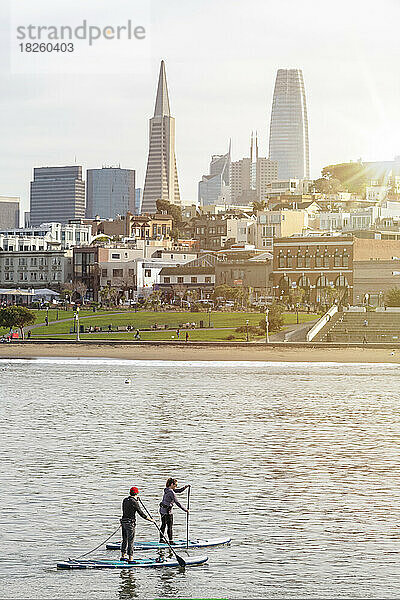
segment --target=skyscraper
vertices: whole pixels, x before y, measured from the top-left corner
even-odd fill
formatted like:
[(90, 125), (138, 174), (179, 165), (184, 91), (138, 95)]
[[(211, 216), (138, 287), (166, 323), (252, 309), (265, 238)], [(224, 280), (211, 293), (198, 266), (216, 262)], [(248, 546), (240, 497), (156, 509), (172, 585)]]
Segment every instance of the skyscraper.
[(177, 205), (181, 205), (179, 190), (175, 153), (175, 120), (170, 113), (170, 109), (164, 61), (161, 61), (154, 115), (150, 120), (149, 129), (149, 150), (142, 206), (142, 213), (156, 213), (156, 199), (163, 199)]
[(85, 218), (85, 184), (82, 178), (82, 166), (66, 166), (64, 167), (48, 167), (34, 168), (34, 179), (31, 183), (30, 190), (30, 222), (31, 226), (37, 226), (45, 222), (55, 222), (66, 223), (71, 219)]
[(269, 159), (278, 161), (278, 176), (281, 181), (292, 178), (303, 179), (309, 179), (310, 175), (309, 164), (309, 150), (308, 123), (304, 82), (301, 69), (278, 69), (276, 77), (271, 114), (269, 146)]
[(251, 135), (250, 152), (250, 157), (245, 158), (231, 163), (230, 180), (231, 200), (232, 204), (250, 204), (255, 201), (259, 201), (265, 199), (266, 188), (271, 182), (277, 179), (278, 175), (278, 163), (267, 158), (258, 156), (258, 140), (257, 131), (254, 137), (253, 131)]
[(12, 228), (19, 227), (19, 223), (20, 201), (19, 197), (0, 197), (0, 229), (7, 229)]
[(198, 198), (200, 206), (229, 202), (230, 194), (229, 184), (230, 180), (230, 169), (231, 159), (229, 146), (228, 153), (223, 155), (213, 155), (211, 159), (209, 170), (209, 175), (203, 175), (202, 179), (199, 183), (198, 188)]
[(134, 170), (111, 167), (101, 169), (91, 169), (87, 170), (87, 194), (86, 217), (91, 219), (98, 215), (102, 219), (113, 219), (118, 215), (124, 215), (129, 211), (135, 213), (135, 172)]

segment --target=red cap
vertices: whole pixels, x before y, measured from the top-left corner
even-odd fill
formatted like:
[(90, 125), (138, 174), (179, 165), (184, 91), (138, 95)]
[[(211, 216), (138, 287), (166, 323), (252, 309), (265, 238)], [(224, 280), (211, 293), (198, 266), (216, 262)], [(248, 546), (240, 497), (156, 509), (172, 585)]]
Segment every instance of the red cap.
[(130, 492), (131, 496), (133, 494), (138, 495), (139, 493), (139, 491), (137, 487), (131, 487)]

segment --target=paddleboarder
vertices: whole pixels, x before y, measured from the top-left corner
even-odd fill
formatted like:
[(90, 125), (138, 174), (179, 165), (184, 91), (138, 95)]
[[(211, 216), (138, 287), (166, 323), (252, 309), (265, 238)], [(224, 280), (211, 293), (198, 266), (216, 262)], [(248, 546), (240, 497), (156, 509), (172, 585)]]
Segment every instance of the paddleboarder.
[[(140, 507), (138, 500), (139, 491), (137, 487), (131, 487), (129, 496), (124, 499), (122, 503), (122, 516), (120, 520), (122, 532), (121, 557), (121, 561), (133, 562), (133, 551), (135, 531), (136, 521), (136, 512), (144, 519), (154, 523), (154, 519), (147, 516)], [(128, 554), (128, 560), (126, 557), (126, 550)]]
[(179, 488), (177, 486), (177, 479), (173, 478), (169, 478), (166, 483), (163, 498), (160, 504), (161, 525), (160, 528), (160, 543), (164, 542), (163, 536), (166, 528), (167, 528), (167, 533), (170, 544), (173, 545), (173, 517), (172, 510), (174, 503), (185, 512), (189, 514), (189, 510), (184, 508), (180, 503), (176, 495), (177, 493), (181, 493), (189, 487), (189, 485)]

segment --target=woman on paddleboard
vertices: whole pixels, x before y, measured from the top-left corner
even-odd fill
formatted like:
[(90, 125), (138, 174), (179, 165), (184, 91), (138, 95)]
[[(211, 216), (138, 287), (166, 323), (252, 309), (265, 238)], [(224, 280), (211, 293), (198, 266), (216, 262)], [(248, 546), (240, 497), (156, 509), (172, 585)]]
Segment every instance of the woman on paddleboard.
[(177, 479), (169, 478), (166, 483), (163, 498), (160, 504), (161, 525), (160, 530), (160, 544), (165, 541), (163, 537), (165, 529), (167, 528), (167, 534), (169, 539), (169, 543), (173, 546), (173, 517), (172, 510), (174, 503), (185, 512), (189, 514), (189, 510), (184, 508), (180, 503), (176, 495), (177, 493), (181, 493), (189, 487), (189, 484), (181, 488), (177, 488)]

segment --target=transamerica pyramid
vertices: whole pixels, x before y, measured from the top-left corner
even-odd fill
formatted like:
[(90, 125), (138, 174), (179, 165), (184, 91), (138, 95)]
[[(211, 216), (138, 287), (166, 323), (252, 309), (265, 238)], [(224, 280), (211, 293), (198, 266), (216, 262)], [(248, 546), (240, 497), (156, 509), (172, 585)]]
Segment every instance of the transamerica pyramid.
[(175, 120), (170, 114), (169, 100), (164, 60), (161, 62), (154, 114), (149, 123), (149, 150), (142, 206), (142, 213), (156, 213), (156, 200), (161, 199), (166, 200), (173, 204), (181, 205), (176, 165), (175, 150)]

